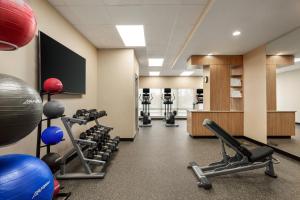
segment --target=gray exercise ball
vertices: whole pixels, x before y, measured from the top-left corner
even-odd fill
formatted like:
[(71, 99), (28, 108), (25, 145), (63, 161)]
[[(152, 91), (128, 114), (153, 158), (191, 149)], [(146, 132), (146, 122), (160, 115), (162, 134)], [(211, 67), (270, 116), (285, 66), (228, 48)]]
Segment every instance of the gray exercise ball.
[(61, 117), (64, 113), (65, 109), (63, 104), (61, 102), (54, 100), (50, 100), (52, 101), (49, 101), (44, 105), (43, 112), (46, 117), (51, 118), (56, 118)]
[(32, 132), (41, 120), (42, 112), (42, 102), (40, 97), (36, 90), (27, 85), (24, 81), (18, 78), (8, 75), (4, 74), (0, 74), (0, 146), (8, 145), (16, 142), (23, 138)]

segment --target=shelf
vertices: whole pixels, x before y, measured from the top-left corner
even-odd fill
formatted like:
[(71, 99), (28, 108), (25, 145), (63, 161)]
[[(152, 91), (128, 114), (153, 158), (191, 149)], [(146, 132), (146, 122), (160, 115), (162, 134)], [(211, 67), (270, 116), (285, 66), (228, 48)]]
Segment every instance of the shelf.
[(229, 86), (232, 88), (242, 88), (244, 86)]
[(238, 78), (242, 78), (243, 75), (241, 74), (232, 74), (231, 77)]
[(235, 68), (240, 68), (244, 65), (242, 64), (231, 64), (230, 67), (234, 69)]
[(244, 97), (231, 97), (229, 98), (236, 99), (242, 99)]

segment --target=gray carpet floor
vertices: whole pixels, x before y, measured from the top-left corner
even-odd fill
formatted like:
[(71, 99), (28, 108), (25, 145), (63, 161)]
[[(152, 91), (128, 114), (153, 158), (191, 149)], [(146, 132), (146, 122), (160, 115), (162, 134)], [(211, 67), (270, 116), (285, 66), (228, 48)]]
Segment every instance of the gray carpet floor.
[(298, 124), (296, 124), (296, 128), (295, 135), (290, 138), (268, 138), (268, 144), (282, 150), (300, 157), (300, 125)]
[[(220, 159), (220, 146), (218, 140), (214, 139), (194, 139), (188, 136), (185, 121), (178, 121), (181, 127), (175, 128), (165, 128), (162, 121), (153, 121), (153, 126), (150, 128), (141, 128), (134, 142), (124, 142), (120, 143), (120, 150), (116, 155), (107, 169), (107, 176), (102, 180), (70, 180), (62, 182), (65, 187), (65, 191), (72, 191), (71, 199), (78, 200), (189, 200), (195, 199), (234, 200), (263, 200), (267, 199), (290, 200), (300, 199), (300, 163), (285, 158), (278, 155), (274, 156), (281, 160), (281, 164), (274, 166), (279, 178), (273, 179), (264, 175), (264, 170), (260, 169), (248, 172), (211, 178), (213, 185), (213, 189), (209, 191), (197, 187), (195, 177), (191, 170), (187, 168), (187, 164), (191, 161), (196, 160), (200, 165), (205, 165)], [(78, 164), (76, 160), (69, 164), (75, 165)]]

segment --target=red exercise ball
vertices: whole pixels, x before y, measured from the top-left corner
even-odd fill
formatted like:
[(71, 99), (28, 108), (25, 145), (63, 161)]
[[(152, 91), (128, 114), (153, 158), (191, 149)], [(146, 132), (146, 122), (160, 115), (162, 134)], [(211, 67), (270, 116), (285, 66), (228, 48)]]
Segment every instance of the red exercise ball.
[(37, 25), (35, 17), (33, 11), (29, 5), (23, 0), (0, 0), (0, 50), (14, 50), (27, 44), (32, 40), (35, 34)]
[(60, 191), (60, 184), (55, 178), (54, 181), (54, 192), (53, 197), (59, 196), (58, 195)]
[(50, 78), (44, 81), (44, 86), (43, 84), (44, 91), (53, 93), (57, 93), (62, 91), (63, 89), (63, 85), (61, 81), (59, 79), (55, 78)]

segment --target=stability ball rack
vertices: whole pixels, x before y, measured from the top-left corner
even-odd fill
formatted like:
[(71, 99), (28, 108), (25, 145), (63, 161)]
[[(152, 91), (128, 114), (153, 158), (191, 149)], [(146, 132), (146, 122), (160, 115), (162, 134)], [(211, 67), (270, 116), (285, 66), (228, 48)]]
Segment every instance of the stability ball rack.
[[(51, 145), (41, 145), (41, 140), (42, 126), (44, 121), (47, 121), (47, 128), (51, 126), (51, 120), (54, 119), (58, 119), (56, 118), (44, 118), (46, 119), (41, 119), (40, 123), (38, 125), (37, 141), (36, 150), (36, 157), (39, 158), (40, 158), (40, 150), (43, 148), (47, 148), (47, 153), (48, 155), (51, 151)], [(63, 92), (56, 93), (52, 93), (46, 92), (41, 91), (40, 94), (42, 101), (44, 100), (44, 96), (46, 96), (48, 102), (51, 101), (51, 96), (58, 94), (62, 94)], [(65, 139), (61, 140), (64, 141), (64, 140)]]

